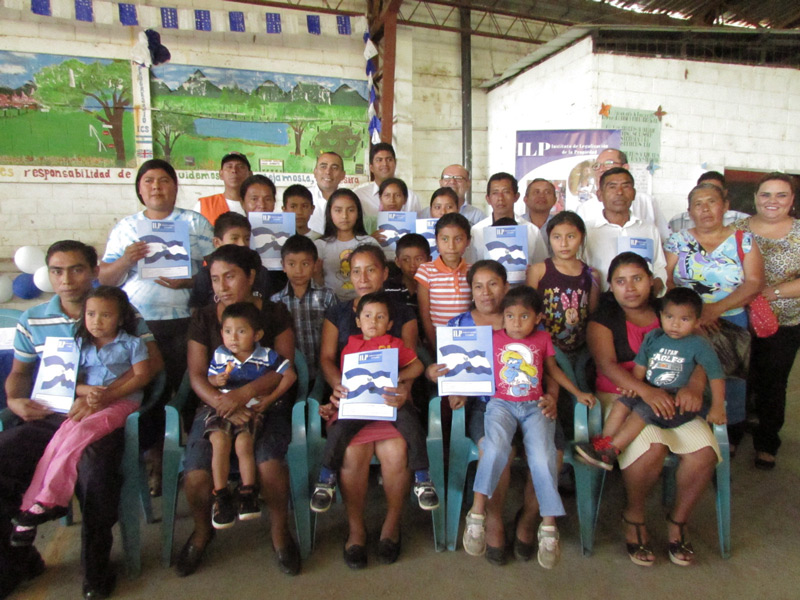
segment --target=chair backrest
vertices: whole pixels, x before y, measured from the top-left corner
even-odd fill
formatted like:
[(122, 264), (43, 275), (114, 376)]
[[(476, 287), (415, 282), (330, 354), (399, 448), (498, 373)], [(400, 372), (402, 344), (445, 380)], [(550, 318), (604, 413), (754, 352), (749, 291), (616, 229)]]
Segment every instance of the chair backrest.
[[(5, 380), (11, 370), (13, 359), (13, 348), (0, 349), (0, 408), (6, 407)], [(16, 328), (20, 316), (22, 311), (14, 309), (0, 309), (0, 328), (12, 330)], [(13, 334), (9, 337), (13, 342)]]

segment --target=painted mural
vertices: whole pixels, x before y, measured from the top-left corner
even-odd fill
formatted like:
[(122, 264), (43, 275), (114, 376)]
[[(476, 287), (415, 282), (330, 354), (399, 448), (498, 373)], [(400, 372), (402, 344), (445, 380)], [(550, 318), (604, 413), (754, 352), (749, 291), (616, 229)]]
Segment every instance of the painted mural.
[(255, 172), (307, 173), (313, 170), (317, 154), (332, 149), (342, 155), (347, 173), (356, 173), (356, 163), (363, 163), (364, 150), (368, 139), (366, 118), (367, 90), (365, 81), (258, 71), (168, 64), (152, 68), (150, 86), (154, 156), (168, 160), (178, 169), (216, 170), (223, 155), (233, 150), (245, 153)]
[(133, 152), (133, 119), (131, 109), (131, 69), (128, 61), (32, 53), (0, 51), (0, 164), (99, 167), (135, 167)]

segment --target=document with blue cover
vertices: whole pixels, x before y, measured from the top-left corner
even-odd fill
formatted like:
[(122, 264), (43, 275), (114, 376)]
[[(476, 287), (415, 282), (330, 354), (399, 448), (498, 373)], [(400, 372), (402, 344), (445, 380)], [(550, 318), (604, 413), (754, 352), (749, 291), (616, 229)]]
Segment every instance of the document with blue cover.
[(383, 234), (384, 239), (378, 242), (386, 254), (388, 259), (393, 260), (397, 241), (406, 234), (415, 232), (416, 224), (416, 212), (409, 212), (381, 211), (377, 217), (377, 231)]
[(382, 396), (386, 387), (396, 387), (398, 379), (399, 352), (395, 347), (390, 349), (374, 350), (348, 354), (343, 357), (342, 385), (348, 389), (347, 398), (340, 400), (338, 416), (342, 419), (358, 419), (395, 421), (397, 409), (386, 404)]
[(296, 233), (295, 213), (281, 213), (251, 212), (248, 216), (251, 226), (251, 248), (257, 251), (261, 258), (263, 266), (270, 270), (282, 270), (281, 259), (281, 249), (286, 240)]
[(654, 259), (654, 242), (652, 238), (632, 237), (622, 236), (617, 239), (617, 253), (629, 252), (633, 252), (643, 257), (652, 267)]
[(474, 396), (490, 396), (494, 394), (495, 386), (493, 363), (492, 328), (488, 326), (476, 326), (472, 327), (436, 327), (437, 351), (437, 364), (447, 364), (449, 372), (438, 380), (438, 391), (440, 396), (451, 395)]
[(80, 360), (80, 352), (79, 345), (73, 337), (47, 337), (45, 343), (32, 395), (32, 399), (55, 412), (64, 413), (69, 412), (75, 397), (77, 377), (77, 372)]
[(183, 279), (191, 278), (192, 274), (191, 251), (189, 232), (189, 223), (182, 221), (140, 220), (137, 224), (137, 231), (140, 241), (146, 242), (148, 246), (148, 254), (138, 262), (139, 274), (142, 279), (155, 279), (161, 277)]
[(506, 268), (509, 283), (514, 284), (524, 282), (528, 260), (528, 253), (527, 226), (499, 226), (484, 228), (484, 258), (498, 261)]
[(438, 218), (431, 218), (427, 219), (417, 219), (416, 224), (416, 232), (426, 238), (430, 245), (431, 253), (431, 260), (435, 260), (438, 258), (439, 254), (436, 243), (435, 230), (436, 223), (438, 222)]

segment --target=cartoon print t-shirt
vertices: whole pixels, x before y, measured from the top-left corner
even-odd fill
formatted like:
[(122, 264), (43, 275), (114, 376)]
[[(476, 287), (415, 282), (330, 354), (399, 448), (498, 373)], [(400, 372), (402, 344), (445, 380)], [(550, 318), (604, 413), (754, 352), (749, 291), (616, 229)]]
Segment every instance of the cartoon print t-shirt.
[(493, 345), (496, 391), (494, 397), (510, 401), (538, 401), (542, 395), (543, 365), (545, 357), (555, 355), (550, 335), (545, 331), (539, 329), (525, 339), (513, 339), (503, 330), (493, 331)]

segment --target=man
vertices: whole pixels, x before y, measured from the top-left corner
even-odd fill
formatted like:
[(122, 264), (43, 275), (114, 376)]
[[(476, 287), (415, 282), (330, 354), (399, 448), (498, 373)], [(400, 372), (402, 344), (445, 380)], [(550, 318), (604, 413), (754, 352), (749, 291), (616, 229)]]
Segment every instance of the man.
[[(54, 243), (48, 250), (46, 257), (50, 281), (56, 294), (50, 301), (25, 311), (20, 318), (14, 343), (14, 361), (5, 385), (9, 409), (22, 421), (0, 433), (0, 586), (0, 598), (5, 598), (21, 582), (39, 575), (45, 566), (35, 547), (10, 547), (11, 520), (18, 512), (22, 496), (30, 483), (37, 464), (51, 438), (65, 418), (80, 419), (94, 411), (83, 399), (76, 399), (68, 416), (55, 414), (30, 398), (36, 365), (47, 337), (73, 337), (82, 311), (83, 301), (98, 274), (96, 249), (80, 242), (68, 240)], [(87, 447), (79, 464), (76, 491), (82, 510), (82, 540), (81, 561), (84, 572), (83, 594), (85, 598), (106, 598), (113, 590), (116, 579), (109, 561), (113, 539), (111, 528), (116, 521), (121, 488), (120, 464), (124, 448), (124, 429), (119, 430)], [(153, 373), (164, 368), (161, 356), (144, 320), (138, 317), (137, 334), (147, 344)]]
[(545, 179), (537, 178), (528, 183), (524, 200), (524, 204), (526, 208), (524, 215), (530, 222), (537, 226), (542, 233), (545, 244), (549, 251), (549, 241), (547, 238), (546, 227), (551, 217), (551, 210), (555, 204), (557, 199), (556, 189), (553, 183)]
[[(369, 168), (374, 180), (354, 190), (361, 202), (364, 216), (376, 217), (379, 210), (380, 202), (378, 191), (380, 184), (386, 179), (395, 177), (396, 163), (396, 157), (393, 145), (382, 142), (371, 146), (369, 157), (370, 162)], [(409, 189), (408, 199), (402, 211), (418, 212), (422, 209), (417, 195)]]
[[(716, 171), (710, 171), (702, 174), (698, 179), (696, 185), (706, 182), (717, 186), (723, 193), (725, 199), (727, 200), (728, 196), (728, 192), (726, 188), (726, 183), (724, 175)], [(669, 228), (673, 233), (683, 230), (693, 228), (695, 225), (687, 210), (673, 217), (669, 222)], [(727, 226), (740, 219), (748, 218), (751, 215), (733, 210), (727, 210), (723, 217), (723, 224)]]
[(472, 240), (465, 257), (467, 263), (473, 263), (484, 258), (483, 254), (484, 244), (484, 229), (501, 220), (509, 219), (527, 227), (528, 255), (528, 263), (532, 264), (544, 261), (547, 257), (548, 253), (541, 234), (539, 228), (523, 217), (514, 214), (514, 206), (520, 196), (517, 181), (510, 173), (500, 172), (492, 175), (488, 180), (486, 200), (492, 212), (490, 216), (473, 226), (471, 232)]
[(231, 152), (222, 157), (219, 175), (225, 188), (223, 193), (200, 198), (192, 210), (203, 214), (213, 227), (218, 216), (226, 212), (231, 211), (241, 214), (246, 215), (241, 203), (240, 186), (252, 173), (250, 163), (244, 154), (237, 152)]
[(310, 188), (313, 200), (313, 213), (308, 223), (309, 229), (320, 235), (324, 233), (325, 219), (325, 212), (328, 200), (333, 192), (337, 190), (345, 176), (345, 172), (342, 158), (338, 153), (332, 152), (325, 152), (318, 157), (313, 173), (316, 184)]
[[(662, 239), (666, 239), (670, 233), (666, 220), (650, 195), (640, 192), (636, 192), (636, 196), (631, 207), (632, 214), (645, 223), (654, 223), (657, 227)], [(596, 161), (592, 166), (595, 185), (599, 189), (599, 181), (603, 174), (612, 168), (622, 168), (629, 170), (628, 158), (625, 153), (617, 149), (607, 148), (598, 155)], [(599, 201), (592, 199), (579, 205), (576, 211), (586, 222), (596, 219), (604, 208)]]
[(587, 237), (585, 247), (585, 262), (601, 272), (601, 280), (604, 292), (608, 287), (606, 277), (611, 261), (617, 254), (628, 251), (632, 251), (645, 257), (650, 264), (655, 278), (655, 292), (659, 293), (666, 281), (666, 261), (662, 246), (662, 239), (655, 225), (650, 222), (644, 222), (632, 213), (631, 206), (636, 195), (633, 177), (625, 168), (615, 167), (605, 172), (599, 179), (600, 183), (596, 195), (603, 208), (599, 215), (586, 221)]
[[(460, 213), (467, 218), (471, 225), (475, 225), (485, 218), (485, 214), (478, 208), (473, 206), (465, 199), (471, 188), (471, 182), (469, 170), (460, 165), (454, 164), (445, 168), (442, 173), (439, 182), (440, 187), (448, 187), (454, 190), (458, 196), (458, 208)], [(420, 213), (419, 218), (424, 219), (430, 218), (430, 207), (428, 206)]]

